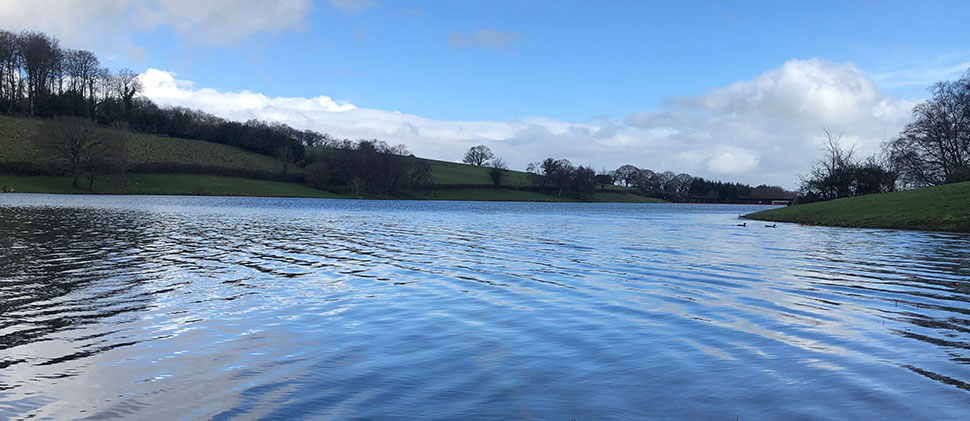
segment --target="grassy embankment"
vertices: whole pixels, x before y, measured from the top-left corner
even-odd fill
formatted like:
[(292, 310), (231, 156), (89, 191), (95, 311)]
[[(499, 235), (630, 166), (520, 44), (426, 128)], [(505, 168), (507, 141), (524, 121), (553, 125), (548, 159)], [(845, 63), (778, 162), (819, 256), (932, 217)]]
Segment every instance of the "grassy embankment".
[[(208, 175), (162, 174), (130, 174), (126, 179), (99, 179), (94, 182), (94, 193), (140, 194), (231, 195), (258, 196), (329, 197), (340, 197), (331, 193), (309, 188), (301, 184)], [(208, 142), (124, 132), (123, 137), (131, 164), (163, 164), (168, 163), (225, 168), (231, 170), (242, 170), (272, 173), (281, 171), (282, 162), (268, 156), (242, 150), (234, 147)], [(36, 146), (35, 137), (45, 120), (0, 116), (0, 163), (16, 163), (53, 164), (53, 157)], [(69, 177), (0, 175), (0, 186), (10, 186), (18, 192), (35, 193), (88, 193), (87, 188), (74, 188)], [(302, 171), (291, 167), (291, 172)]]
[[(281, 161), (266, 155), (250, 152), (234, 147), (208, 142), (151, 135), (123, 132), (123, 136), (131, 165), (144, 164), (173, 163), (187, 165), (210, 166), (223, 168), (269, 172), (279, 172), (282, 167)], [(0, 116), (0, 163), (15, 163), (19, 162), (44, 164), (53, 163), (54, 157), (37, 147), (35, 138), (45, 120)], [(290, 167), (295, 171), (301, 170)]]
[[(270, 196), (303, 197), (351, 197), (310, 188), (302, 184), (210, 175), (182, 174), (129, 174), (127, 179), (96, 180), (93, 193)], [(131, 164), (174, 164), (272, 173), (281, 171), (282, 163), (277, 159), (230, 146), (201, 141), (125, 132), (123, 136)], [(0, 164), (25, 163), (54, 165), (53, 157), (38, 148), (34, 140), (45, 120), (0, 116)], [(575, 201), (575, 199), (536, 192), (505, 189), (470, 189), (464, 188), (407, 194), (392, 198), (427, 200), (530, 201)], [(487, 185), (491, 182), (486, 168), (428, 159), (435, 183), (446, 185)], [(17, 176), (0, 174), (0, 186), (8, 186), (25, 193), (88, 193), (87, 188), (74, 188), (69, 177), (41, 176)], [(659, 200), (621, 193), (598, 193), (591, 200), (603, 202), (660, 202)], [(522, 187), (531, 185), (525, 172), (508, 171), (502, 185)], [(298, 173), (303, 170), (290, 166), (290, 173)]]
[(812, 225), (851, 227), (907, 229), (937, 231), (970, 232), (970, 181), (940, 186), (899, 192), (869, 195), (786, 207), (758, 212), (744, 216), (745, 218), (766, 221), (791, 222)]

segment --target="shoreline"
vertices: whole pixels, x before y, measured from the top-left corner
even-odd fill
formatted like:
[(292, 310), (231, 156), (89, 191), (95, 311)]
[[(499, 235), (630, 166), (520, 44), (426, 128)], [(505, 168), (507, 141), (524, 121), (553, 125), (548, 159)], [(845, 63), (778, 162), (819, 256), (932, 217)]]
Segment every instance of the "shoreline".
[(817, 202), (761, 211), (740, 216), (744, 219), (773, 222), (797, 223), (805, 225), (853, 228), (890, 229), (960, 233), (970, 233), (970, 182), (962, 182), (918, 189), (837, 199), (824, 202)]
[[(118, 195), (126, 196), (131, 195), (253, 197), (350, 199), (357, 199), (355, 195), (340, 194), (311, 188), (303, 184), (222, 176), (181, 174), (130, 174), (126, 180), (99, 180), (95, 182), (93, 191), (72, 186), (70, 177), (50, 176), (22, 176), (0, 175), (0, 185), (14, 189), (13, 194)], [(493, 189), (456, 189), (417, 191), (384, 196), (366, 196), (359, 198), (368, 200), (467, 201), (568, 203), (668, 203), (663, 200), (622, 193), (608, 192), (597, 193), (590, 200), (582, 201), (573, 197), (549, 195), (544, 193), (497, 188)]]

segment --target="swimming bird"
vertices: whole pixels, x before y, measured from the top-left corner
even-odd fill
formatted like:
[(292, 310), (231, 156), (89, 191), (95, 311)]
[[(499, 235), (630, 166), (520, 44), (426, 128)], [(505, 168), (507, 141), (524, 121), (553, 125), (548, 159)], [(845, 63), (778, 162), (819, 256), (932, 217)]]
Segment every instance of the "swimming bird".
[(737, 224), (738, 227), (746, 227), (746, 221), (745, 223)]
[(765, 224), (765, 227), (768, 228), (776, 228), (777, 225), (775, 224), (770, 224), (772, 225)]

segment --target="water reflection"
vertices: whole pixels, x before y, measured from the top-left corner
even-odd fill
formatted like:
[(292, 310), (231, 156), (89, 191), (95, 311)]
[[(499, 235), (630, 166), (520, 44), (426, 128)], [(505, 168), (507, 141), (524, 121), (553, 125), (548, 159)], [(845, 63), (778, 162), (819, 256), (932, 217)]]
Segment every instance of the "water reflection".
[(258, 417), (586, 418), (695, 417), (707, 418), (960, 417), (968, 408), (970, 373), (970, 239), (966, 235), (875, 230), (851, 230), (785, 225), (773, 230), (736, 227), (732, 220), (746, 208), (726, 206), (384, 202), (266, 199), (4, 195), (0, 201), (0, 414), (12, 417), (249, 418)]

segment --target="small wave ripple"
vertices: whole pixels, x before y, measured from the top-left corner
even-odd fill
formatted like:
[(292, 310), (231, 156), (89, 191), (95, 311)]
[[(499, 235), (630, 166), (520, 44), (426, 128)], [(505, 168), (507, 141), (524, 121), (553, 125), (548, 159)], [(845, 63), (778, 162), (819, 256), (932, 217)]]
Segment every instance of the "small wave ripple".
[(652, 417), (699, 418), (961, 418), (970, 407), (970, 239), (967, 235), (778, 225), (778, 229), (733, 226), (734, 217), (751, 209), (727, 206), (326, 201), (294, 199), (3, 196), (0, 213), (0, 414), (12, 417), (95, 418), (454, 418), (621, 419)]

